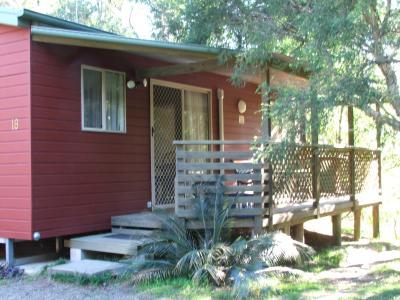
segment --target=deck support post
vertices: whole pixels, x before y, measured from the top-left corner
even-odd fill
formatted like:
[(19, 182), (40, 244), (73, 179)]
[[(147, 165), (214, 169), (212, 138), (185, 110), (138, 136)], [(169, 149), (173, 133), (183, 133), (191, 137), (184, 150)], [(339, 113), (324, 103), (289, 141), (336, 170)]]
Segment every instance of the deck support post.
[(55, 244), (56, 250), (56, 254), (58, 255), (62, 254), (62, 253), (64, 249), (64, 239), (61, 237), (56, 237)]
[(14, 243), (13, 239), (6, 239), (5, 242), (5, 251), (6, 263), (10, 266), (14, 266), (15, 262), (14, 255)]
[(305, 224), (302, 223), (292, 226), (293, 231), (292, 232), (292, 238), (297, 241), (304, 243), (304, 225)]
[(373, 238), (378, 238), (380, 234), (379, 214), (379, 205), (376, 205), (372, 207), (373, 226)]
[(342, 241), (341, 230), (341, 214), (337, 214), (339, 215), (333, 215), (332, 218), (332, 228), (333, 234), (334, 244), (338, 246), (341, 246)]
[(354, 211), (354, 241), (358, 241), (360, 239), (361, 235), (361, 209), (359, 208), (355, 208)]
[(86, 258), (87, 258), (87, 252), (84, 250), (76, 248), (71, 248), (70, 251), (70, 261), (72, 262), (76, 261), (80, 261)]
[(254, 218), (254, 227), (252, 231), (252, 235), (255, 236), (262, 234), (263, 224), (263, 218), (262, 216), (258, 216)]
[(289, 224), (285, 225), (282, 227), (282, 232), (285, 233), (285, 234), (290, 236), (290, 230), (291, 228)]

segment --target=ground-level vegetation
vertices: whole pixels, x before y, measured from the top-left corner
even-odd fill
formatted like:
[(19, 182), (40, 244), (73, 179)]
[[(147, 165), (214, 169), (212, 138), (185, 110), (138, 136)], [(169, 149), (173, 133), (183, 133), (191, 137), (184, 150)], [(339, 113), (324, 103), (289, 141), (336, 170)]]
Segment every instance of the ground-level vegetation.
[[(247, 299), (297, 299), (301, 297), (305, 299), (316, 299), (326, 296), (336, 297), (342, 299), (393, 299), (400, 297), (400, 288), (398, 284), (400, 280), (400, 245), (379, 240), (371, 241), (363, 240), (359, 242), (345, 242), (343, 246), (326, 248), (318, 251), (310, 262), (298, 267), (300, 271), (297, 276), (290, 275), (254, 281), (251, 286)], [(132, 285), (131, 277), (126, 275), (118, 277), (108, 274), (89, 278), (70, 276), (51, 276), (46, 271), (41, 274), (33, 277), (25, 275), (19, 278), (0, 280), (0, 294), (7, 299), (42, 299), (48, 297), (63, 299), (73, 299), (78, 296), (82, 299), (184, 299), (232, 299), (230, 287), (215, 287), (209, 284), (194, 284), (192, 280), (183, 277), (163, 280), (158, 280), (136, 285)]]

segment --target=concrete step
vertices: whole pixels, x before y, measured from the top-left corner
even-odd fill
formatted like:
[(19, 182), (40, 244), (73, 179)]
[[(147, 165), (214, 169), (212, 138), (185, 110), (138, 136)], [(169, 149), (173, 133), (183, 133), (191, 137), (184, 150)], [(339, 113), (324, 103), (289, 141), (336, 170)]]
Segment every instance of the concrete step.
[(127, 269), (128, 266), (125, 264), (114, 262), (105, 261), (99, 260), (94, 260), (84, 259), (84, 260), (72, 262), (67, 262), (69, 263), (53, 266), (48, 268), (48, 272), (51, 274), (68, 274), (83, 275), (90, 276), (99, 275), (110, 272), (114, 274), (120, 274)]

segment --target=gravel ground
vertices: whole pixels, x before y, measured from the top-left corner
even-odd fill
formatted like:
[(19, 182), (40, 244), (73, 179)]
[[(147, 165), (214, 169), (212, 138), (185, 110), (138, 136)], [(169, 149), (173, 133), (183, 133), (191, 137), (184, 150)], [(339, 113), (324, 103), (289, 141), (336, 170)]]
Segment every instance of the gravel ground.
[(29, 278), (25, 278), (16, 280), (5, 280), (0, 283), (0, 298), (10, 300), (23, 300), (27, 299), (32, 300), (48, 300), (53, 299), (62, 300), (83, 299), (103, 300), (107, 299), (130, 300), (136, 299), (141, 300), (147, 300), (151, 297), (136, 294), (133, 288), (127, 285), (119, 284), (115, 284), (105, 287), (85, 286), (81, 286), (73, 284), (66, 284), (53, 281), (45, 277)]
[[(332, 287), (336, 288), (337, 292), (315, 291), (306, 292), (302, 295), (302, 299), (345, 299), (349, 298), (353, 299), (359, 297), (353, 292), (361, 285), (366, 285), (375, 283), (380, 280), (379, 275), (370, 274), (373, 268), (385, 263), (392, 262), (393, 271), (400, 272), (400, 248), (379, 252), (372, 249), (362, 247), (362, 243), (348, 243), (347, 248), (348, 257), (343, 263), (341, 267), (324, 271), (320, 273), (307, 273), (311, 278)], [(15, 300), (43, 300), (54, 299), (61, 300), (78, 299), (103, 300), (107, 299), (126, 300), (136, 299), (141, 300), (151, 300), (154, 298), (149, 295), (136, 292), (134, 288), (127, 283), (111, 283), (105, 286), (92, 286), (94, 285), (83, 286), (76, 284), (63, 283), (52, 280), (44, 275), (34, 276), (25, 276), (19, 279), (3, 280), (0, 281), (0, 299)]]

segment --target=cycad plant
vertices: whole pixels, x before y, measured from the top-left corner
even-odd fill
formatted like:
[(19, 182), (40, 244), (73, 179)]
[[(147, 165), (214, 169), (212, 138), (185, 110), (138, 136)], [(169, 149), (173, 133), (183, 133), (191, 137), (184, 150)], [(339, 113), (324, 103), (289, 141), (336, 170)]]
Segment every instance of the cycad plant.
[(203, 227), (199, 230), (188, 230), (185, 226), (183, 221), (171, 215), (159, 215), (165, 229), (149, 244), (142, 248), (140, 254), (132, 263), (133, 279), (135, 283), (159, 279), (184, 276), (193, 279), (196, 283), (203, 282), (213, 283), (218, 286), (243, 282), (243, 279), (258, 276), (260, 270), (273, 266), (301, 261), (309, 257), (312, 253), (312, 249), (306, 245), (294, 241), (289, 237), (281, 233), (264, 234), (247, 240), (241, 237), (231, 242), (227, 235), (229, 226), (229, 213), (234, 201), (224, 198), (224, 186), (219, 179), (212, 189), (206, 184), (197, 184), (192, 187), (196, 196), (195, 200), (198, 205), (198, 221)]

